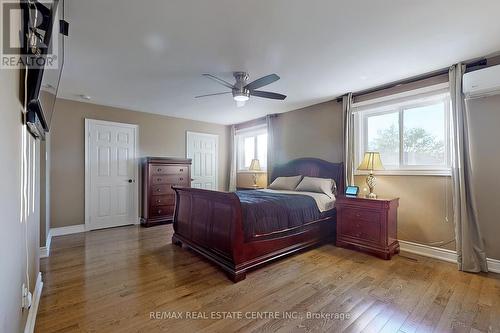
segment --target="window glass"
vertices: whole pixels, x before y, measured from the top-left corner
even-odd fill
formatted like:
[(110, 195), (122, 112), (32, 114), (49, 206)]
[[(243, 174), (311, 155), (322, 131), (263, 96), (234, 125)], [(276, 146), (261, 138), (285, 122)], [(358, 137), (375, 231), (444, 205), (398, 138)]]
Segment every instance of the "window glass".
[(249, 168), (252, 160), (254, 158), (255, 148), (255, 137), (251, 136), (252, 137), (245, 137), (244, 140), (244, 148), (243, 146), (244, 152), (244, 166), (245, 168)]
[(407, 165), (446, 165), (445, 150), (445, 103), (438, 103), (430, 105), (410, 108), (403, 111), (404, 135), (404, 147), (403, 162)]
[(257, 136), (257, 159), (258, 159), (260, 163), (260, 168), (265, 169), (267, 165), (267, 132), (266, 134), (262, 134)]
[(382, 161), (385, 166), (395, 166), (399, 165), (399, 153), (400, 149), (399, 128), (399, 112), (392, 112), (394, 113), (389, 113), (377, 115), (371, 115), (367, 117), (367, 151), (375, 151), (380, 152)]

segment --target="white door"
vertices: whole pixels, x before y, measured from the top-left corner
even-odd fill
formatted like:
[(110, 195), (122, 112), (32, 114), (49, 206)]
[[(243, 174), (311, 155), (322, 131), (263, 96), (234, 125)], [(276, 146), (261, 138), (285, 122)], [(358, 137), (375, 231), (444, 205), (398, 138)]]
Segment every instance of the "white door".
[(192, 164), (191, 173), (192, 181), (191, 186), (194, 188), (198, 188), (212, 190), (218, 190), (218, 135), (191, 132), (187, 132), (187, 158), (192, 158)]
[(86, 119), (86, 229), (89, 230), (133, 224), (138, 223), (138, 185), (137, 181), (138, 171), (138, 162), (136, 156), (138, 126), (133, 125)]

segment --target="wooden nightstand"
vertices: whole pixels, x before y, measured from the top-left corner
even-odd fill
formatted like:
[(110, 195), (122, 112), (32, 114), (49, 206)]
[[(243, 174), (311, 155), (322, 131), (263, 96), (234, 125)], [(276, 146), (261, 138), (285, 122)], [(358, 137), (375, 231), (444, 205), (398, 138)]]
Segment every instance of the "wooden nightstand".
[(391, 199), (369, 199), (357, 197), (351, 197), (339, 196), (336, 201), (337, 215), (337, 236), (336, 245), (338, 246), (365, 251), (387, 260), (391, 258), (394, 254), (399, 253), (399, 244), (397, 238), (397, 209), (399, 205), (399, 198)]

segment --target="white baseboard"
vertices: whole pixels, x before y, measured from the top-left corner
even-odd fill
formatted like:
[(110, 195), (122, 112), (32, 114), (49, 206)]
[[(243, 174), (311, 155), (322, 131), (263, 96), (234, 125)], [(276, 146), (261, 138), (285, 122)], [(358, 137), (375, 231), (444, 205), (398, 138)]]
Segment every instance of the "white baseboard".
[(50, 254), (50, 249), (52, 237), (73, 234), (78, 233), (85, 232), (85, 225), (83, 224), (79, 224), (81, 225), (76, 225), (64, 227), (55, 228), (51, 228), (48, 233), (46, 241), (46, 245), (44, 247), (40, 247), (39, 252), (39, 257), (41, 258), (45, 258), (49, 256)]
[(37, 278), (35, 288), (33, 294), (32, 304), (29, 310), (27, 320), (25, 327), (24, 333), (33, 333), (34, 331), (38, 307), (41, 296), (43, 285), (42, 276), (41, 272), (39, 272)]
[(488, 258), (487, 261), (488, 267), (489, 272), (500, 273), (500, 260)]
[(40, 259), (49, 257), (50, 253), (50, 247), (44, 246), (46, 247), (40, 247), (39, 252), (39, 257)]
[[(457, 263), (457, 256), (456, 251), (440, 248), (430, 246), (407, 241), (399, 240), (400, 246), (401, 251), (407, 252), (436, 259), (446, 261), (446, 262)], [(500, 273), (500, 260), (488, 258), (487, 261), (488, 267), (488, 271), (496, 273)]]
[(51, 238), (52, 238), (50, 231), (50, 229), (47, 235), (45, 247), (40, 247), (40, 253), (39, 257), (42, 258), (44, 258), (49, 257), (50, 253)]
[(75, 225), (64, 227), (55, 228), (51, 228), (49, 232), (51, 237), (66, 235), (72, 234), (85, 232), (85, 224), (78, 224), (80, 225)]

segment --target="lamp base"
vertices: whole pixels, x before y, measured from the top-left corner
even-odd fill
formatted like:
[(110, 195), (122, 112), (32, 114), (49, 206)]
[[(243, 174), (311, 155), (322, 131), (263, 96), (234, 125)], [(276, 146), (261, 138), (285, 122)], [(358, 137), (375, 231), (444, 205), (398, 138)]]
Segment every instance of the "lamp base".
[(258, 186), (257, 182), (258, 178), (258, 177), (257, 173), (254, 173), (253, 176), (253, 185), (251, 185), (255, 188), (259, 187)]
[(370, 193), (366, 195), (366, 198), (372, 199), (376, 199), (377, 197), (377, 196), (374, 192), (374, 188), (376, 184), (376, 179), (373, 174), (374, 173), (371, 173), (367, 176), (366, 181), (370, 191)]

